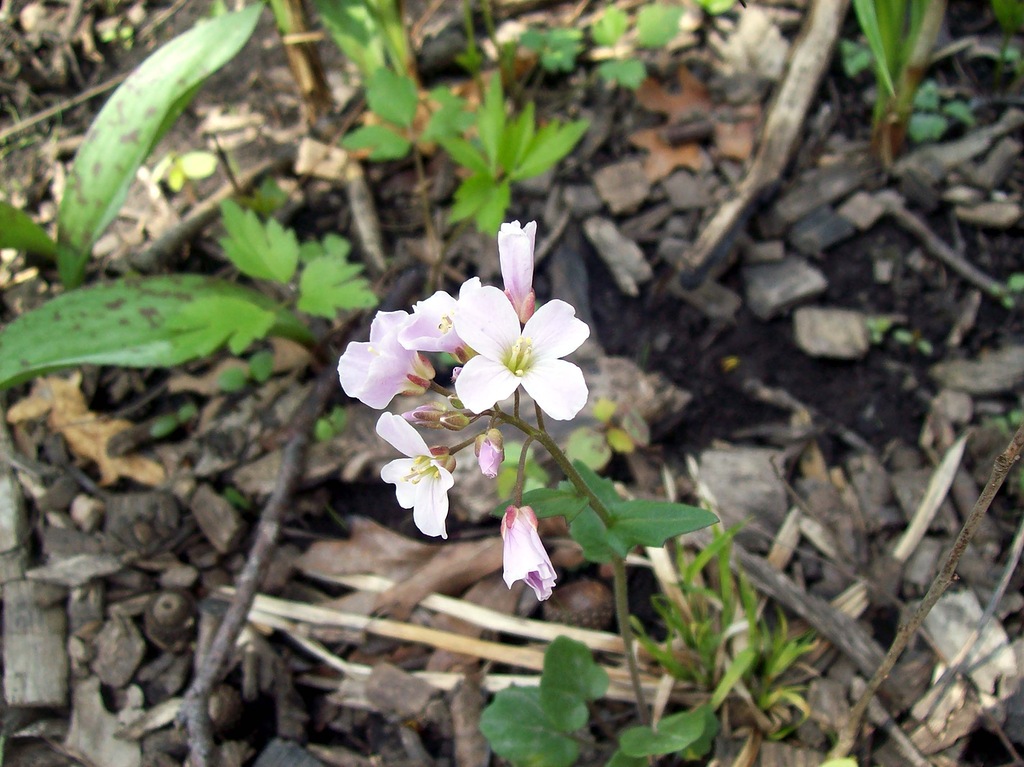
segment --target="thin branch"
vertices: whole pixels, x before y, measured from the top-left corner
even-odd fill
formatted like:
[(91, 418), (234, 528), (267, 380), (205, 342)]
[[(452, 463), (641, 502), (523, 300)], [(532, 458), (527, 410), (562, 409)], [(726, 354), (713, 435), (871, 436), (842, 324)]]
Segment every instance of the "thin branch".
[(208, 710), (209, 698), (212, 689), (221, 679), (225, 671), (258, 589), (265, 575), (273, 554), (286, 510), (290, 508), (293, 494), (303, 475), (306, 451), (313, 426), (337, 387), (336, 373), (329, 364), (319, 374), (313, 392), (298, 408), (292, 420), (292, 432), (283, 451), (283, 457), (275, 488), (261, 514), (256, 536), (245, 565), (237, 580), (236, 592), (183, 700), (178, 718), (188, 731), (192, 764), (196, 767), (215, 767), (213, 732)]
[(844, 757), (852, 749), (864, 715), (877, 690), (889, 675), (898, 659), (920, 627), (928, 613), (952, 582), (959, 561), (981, 522), (1013, 464), (1017, 461), (1024, 446), (1024, 423), (1022, 423), (1004, 452), (997, 457), (990, 477), (963, 526), (942, 568), (933, 581), (925, 597), (909, 621), (900, 627), (885, 658), (868, 683), (863, 693), (851, 710), (849, 718), (829, 756), (833, 758)]

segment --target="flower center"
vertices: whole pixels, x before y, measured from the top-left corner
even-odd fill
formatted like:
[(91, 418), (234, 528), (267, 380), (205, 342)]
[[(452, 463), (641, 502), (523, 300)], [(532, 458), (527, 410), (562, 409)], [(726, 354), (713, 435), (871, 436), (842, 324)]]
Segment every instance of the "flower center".
[(518, 377), (524, 376), (530, 366), (533, 354), (532, 349), (532, 341), (529, 337), (522, 336), (513, 344), (506, 363), (507, 368)]
[(435, 478), (439, 475), (439, 471), (433, 460), (430, 456), (419, 456), (415, 458), (409, 472), (402, 479), (402, 481), (416, 484), (425, 478)]
[(451, 313), (442, 315), (440, 323), (438, 325), (438, 330), (443, 334), (449, 333), (454, 323), (453, 318)]

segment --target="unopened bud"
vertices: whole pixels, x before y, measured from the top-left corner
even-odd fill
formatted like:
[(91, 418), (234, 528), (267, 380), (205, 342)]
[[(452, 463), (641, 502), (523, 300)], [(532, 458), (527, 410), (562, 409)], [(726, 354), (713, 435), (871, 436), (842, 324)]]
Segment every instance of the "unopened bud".
[(469, 416), (462, 412), (458, 411), (449, 411), (440, 417), (440, 426), (451, 431), (459, 431), (467, 427), (471, 422)]
[(450, 452), (448, 447), (441, 446), (430, 447), (430, 453), (438, 462), (442, 467), (450, 472), (454, 471), (456, 467), (456, 461), (454, 456)]
[(504, 459), (503, 440), (501, 433), (496, 429), (492, 428), (479, 435), (474, 442), (474, 452), (478, 459), (478, 463), (482, 473), (489, 478), (495, 478)]
[(410, 423), (421, 428), (439, 429), (444, 428), (441, 421), (445, 414), (449, 412), (445, 406), (435, 403), (423, 405), (402, 414), (403, 418)]

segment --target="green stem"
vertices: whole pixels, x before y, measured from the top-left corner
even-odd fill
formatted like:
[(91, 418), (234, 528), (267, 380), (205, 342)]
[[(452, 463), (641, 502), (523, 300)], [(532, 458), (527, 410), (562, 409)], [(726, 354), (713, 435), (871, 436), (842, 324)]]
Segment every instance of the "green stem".
[(533, 439), (532, 435), (527, 437), (522, 446), (519, 462), (516, 482), (513, 489), (512, 497), (515, 506), (520, 507), (523, 505), (522, 495), (525, 482), (525, 473), (528, 454), (528, 449)]
[[(614, 592), (616, 613), (640, 720), (645, 726), (650, 722), (642, 689), (639, 670), (634, 652), (634, 637), (630, 620), (625, 563), (624, 558), (616, 556), (612, 559)], [(526, 435), (542, 444), (577, 490), (586, 497), (591, 507), (606, 527), (610, 527), (613, 521), (613, 515), (586, 483), (553, 438), (543, 429), (534, 427), (519, 417), (502, 412), (501, 418), (522, 431)], [(543, 418), (538, 407), (538, 419)]]

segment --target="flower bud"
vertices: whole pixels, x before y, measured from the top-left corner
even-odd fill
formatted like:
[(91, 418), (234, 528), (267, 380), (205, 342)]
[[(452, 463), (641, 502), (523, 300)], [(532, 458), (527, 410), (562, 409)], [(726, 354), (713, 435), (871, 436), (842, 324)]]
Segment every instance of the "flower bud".
[(435, 371), (429, 360), (421, 354), (416, 354), (413, 360), (412, 371), (406, 375), (406, 383), (400, 392), (401, 394), (412, 395), (419, 395), (424, 393), (428, 390), (435, 375)]
[(450, 453), (449, 448), (442, 446), (434, 446), (429, 448), (431, 454), (443, 468), (450, 472), (454, 472), (456, 465), (456, 461), (454, 456)]
[(449, 412), (446, 406), (435, 403), (422, 405), (410, 411), (403, 413), (402, 416), (405, 420), (414, 425), (423, 428), (438, 429), (445, 428), (441, 421), (445, 414)]
[(448, 411), (440, 417), (440, 426), (451, 431), (460, 431), (468, 426), (471, 422), (469, 416), (460, 411)]
[(503, 440), (501, 433), (496, 429), (492, 428), (481, 434), (475, 439), (474, 450), (481, 472), (489, 478), (495, 478), (504, 459)]
[(556, 579), (556, 574), (537, 532), (538, 522), (535, 514), (530, 506), (518, 507), (510, 505), (503, 516), (501, 524), (501, 533), (503, 540), (504, 579), (509, 588), (517, 580), (522, 580), (533, 589), (538, 599), (543, 600), (549, 598)]

